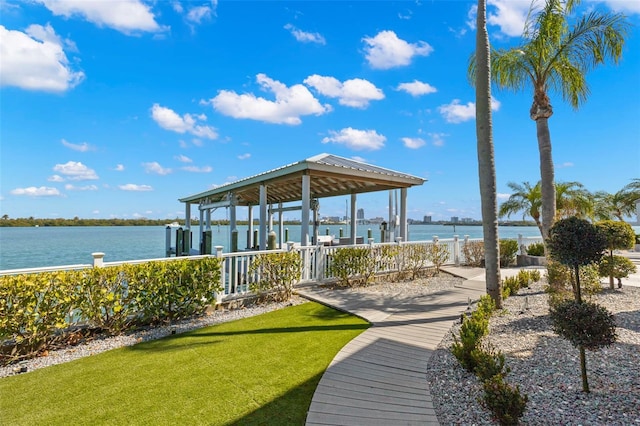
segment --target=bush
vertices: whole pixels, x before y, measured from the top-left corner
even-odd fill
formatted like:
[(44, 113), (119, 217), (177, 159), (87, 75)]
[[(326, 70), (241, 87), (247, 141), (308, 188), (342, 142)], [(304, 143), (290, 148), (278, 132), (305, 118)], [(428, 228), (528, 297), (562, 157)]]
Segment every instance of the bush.
[(463, 244), (462, 251), (465, 261), (466, 265), (474, 267), (481, 267), (484, 261), (484, 241), (468, 241)]
[(577, 301), (567, 300), (550, 309), (550, 316), (554, 332), (568, 340), (576, 347), (582, 346), (586, 349), (593, 350), (609, 346), (616, 341), (615, 319), (611, 313), (604, 307), (596, 304), (587, 302), (579, 303)]
[(249, 269), (249, 274), (257, 274), (257, 280), (250, 284), (250, 290), (256, 293), (259, 297), (275, 301), (286, 301), (290, 299), (293, 291), (293, 285), (300, 280), (302, 272), (302, 261), (298, 252), (293, 252), (259, 254), (253, 260)]
[(77, 303), (75, 285), (76, 272), (48, 272), (35, 274), (26, 274), (0, 277), (0, 345), (10, 349), (10, 355), (2, 354), (2, 364), (28, 354), (34, 354), (45, 349), (55, 336), (70, 325), (72, 313)]
[[(392, 254), (398, 257), (398, 275), (400, 279), (405, 275), (403, 272), (408, 270), (411, 274), (411, 279), (415, 279), (425, 267), (428, 259), (428, 251), (427, 246), (420, 244), (407, 244), (400, 246), (400, 250)], [(391, 246), (383, 246), (387, 251), (394, 250)]]
[(449, 252), (448, 248), (444, 245), (436, 244), (431, 244), (427, 249), (426, 255), (428, 260), (434, 265), (436, 274), (438, 275), (442, 266), (449, 260)]
[(512, 295), (516, 295), (520, 289), (520, 281), (516, 275), (512, 277), (507, 277), (503, 280), (502, 284), (503, 292), (503, 300)]
[(479, 300), (477, 305), (476, 310), (480, 316), (484, 318), (489, 319), (493, 313), (496, 309), (495, 302), (490, 296), (485, 294), (481, 296)]
[(480, 346), (472, 351), (471, 355), (474, 359), (475, 365), (474, 374), (483, 382), (497, 375), (505, 375), (509, 372), (509, 368), (505, 369), (505, 357), (500, 351), (496, 351), (491, 345), (485, 345), (484, 347)]
[(501, 267), (507, 267), (515, 262), (517, 251), (518, 253), (518, 244), (517, 240), (505, 239), (499, 240), (500, 264)]
[(483, 395), (482, 404), (491, 411), (494, 419), (501, 425), (509, 426), (518, 424), (520, 418), (524, 413), (528, 399), (527, 395), (522, 395), (518, 387), (513, 388), (505, 382), (502, 375), (495, 375), (483, 383), (484, 394)]
[(336, 250), (332, 256), (330, 268), (330, 273), (338, 279), (340, 284), (347, 286), (365, 285), (369, 284), (375, 273), (376, 259), (373, 257), (370, 249), (365, 247), (344, 247)]
[(528, 288), (531, 282), (539, 282), (541, 278), (541, 273), (537, 270), (520, 270), (515, 278), (517, 279), (519, 284), (519, 288)]
[(454, 335), (454, 342), (451, 349), (453, 354), (467, 371), (474, 372), (477, 365), (476, 359), (473, 355), (473, 351), (477, 349), (482, 338), (488, 334), (488, 318), (485, 318), (482, 313), (478, 313), (478, 311), (474, 311), (470, 318), (464, 318), (460, 328), (460, 340)]
[[(602, 277), (606, 277), (611, 276), (618, 279), (618, 285), (621, 286), (621, 278), (625, 278), (629, 276), (630, 273), (635, 273), (638, 269), (631, 260), (623, 256), (614, 255), (612, 258), (608, 256), (603, 257), (599, 265), (599, 275)], [(613, 262), (610, 260), (613, 259)]]
[(529, 245), (526, 250), (528, 255), (533, 256), (544, 256), (544, 252), (545, 248), (543, 243), (534, 243), (530, 245)]
[[(576, 282), (575, 277), (571, 268), (554, 261), (550, 261), (547, 266), (547, 279), (548, 285), (545, 290), (552, 298), (551, 304), (565, 299), (574, 298)], [(599, 270), (597, 265), (592, 264), (583, 267), (579, 270), (581, 286), (583, 290), (583, 294), (589, 298), (602, 291), (602, 286), (600, 282)]]
[(115, 334), (122, 331), (135, 322), (142, 324), (169, 320), (202, 312), (209, 303), (214, 300), (215, 293), (222, 290), (220, 283), (220, 260), (212, 257), (192, 260), (188, 259), (125, 265), (76, 271), (49, 272), (0, 277), (0, 363), (5, 364), (21, 358), (32, 356), (49, 347), (58, 339), (66, 338), (75, 326), (86, 324), (91, 328)]
[(85, 317), (90, 326), (104, 330), (111, 334), (120, 333), (130, 325), (135, 308), (126, 279), (126, 275), (120, 267), (109, 267), (107, 268), (95, 268), (79, 271), (78, 276), (80, 302), (78, 308), (81, 316)]

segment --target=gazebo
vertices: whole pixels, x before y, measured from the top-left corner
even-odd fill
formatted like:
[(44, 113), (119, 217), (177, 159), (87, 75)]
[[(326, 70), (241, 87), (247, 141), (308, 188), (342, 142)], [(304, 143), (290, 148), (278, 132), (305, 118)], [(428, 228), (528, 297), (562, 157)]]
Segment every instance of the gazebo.
[[(237, 251), (236, 208), (240, 206), (248, 207), (247, 249), (256, 246), (261, 250), (266, 250), (268, 233), (273, 230), (273, 213), (279, 213), (280, 244), (282, 248), (282, 212), (301, 210), (301, 246), (318, 243), (319, 198), (350, 195), (350, 244), (356, 244), (357, 224), (356, 220), (357, 194), (370, 192), (389, 191), (389, 224), (394, 231), (398, 231), (396, 237), (407, 240), (407, 189), (424, 183), (426, 179), (330, 154), (324, 153), (202, 192), (178, 199), (185, 205), (185, 233), (190, 236), (192, 206), (197, 206), (200, 214), (200, 223), (205, 225), (200, 251), (202, 254), (211, 252), (210, 235), (211, 211), (223, 207), (229, 209), (229, 222), (231, 233), (236, 232), (236, 247), (232, 246), (232, 251)], [(253, 206), (259, 206), (258, 241), (253, 241)], [(392, 203), (393, 191), (400, 189), (399, 215), (393, 214)], [(176, 255), (191, 254), (189, 238), (183, 238), (181, 250), (176, 249)], [(312, 239), (309, 230), (309, 224), (313, 224)], [(299, 201), (300, 205), (282, 206)], [(207, 230), (209, 241), (207, 246)]]

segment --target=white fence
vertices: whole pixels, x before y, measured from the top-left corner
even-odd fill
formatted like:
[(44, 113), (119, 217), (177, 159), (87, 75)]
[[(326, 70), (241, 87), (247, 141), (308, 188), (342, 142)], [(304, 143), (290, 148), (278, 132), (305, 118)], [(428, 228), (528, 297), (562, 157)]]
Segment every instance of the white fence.
[[(10, 275), (68, 270), (79, 270), (94, 267), (107, 267), (125, 264), (138, 264), (153, 261), (171, 261), (189, 259), (195, 259), (213, 256), (221, 259), (221, 283), (224, 293), (219, 295), (218, 301), (248, 294), (250, 285), (257, 278), (249, 273), (251, 264), (258, 255), (265, 253), (265, 251), (249, 251), (230, 253), (222, 253), (222, 246), (216, 246), (216, 254), (211, 255), (180, 257), (174, 257), (117, 262), (104, 262), (104, 253), (93, 253), (94, 260), (93, 264), (85, 264), (23, 269), (4, 270), (0, 271), (0, 275)], [(293, 243), (288, 243), (287, 250), (272, 250), (268, 253), (292, 251), (299, 253), (303, 265), (300, 283), (323, 282), (334, 278), (331, 274), (331, 265), (332, 255), (338, 250), (345, 247), (367, 247), (381, 254), (385, 247), (395, 248), (416, 245), (421, 245), (427, 248), (435, 244), (445, 246), (449, 255), (446, 265), (465, 265), (465, 260), (462, 248), (466, 242), (481, 241), (483, 239), (469, 239), (467, 235), (464, 239), (460, 239), (456, 236), (452, 239), (440, 239), (436, 237), (430, 241), (416, 241), (389, 243), (375, 243), (346, 246), (301, 246), (295, 247)], [(381, 255), (376, 255), (380, 260), (375, 263), (375, 274), (398, 272), (405, 263), (401, 257), (404, 250), (398, 250), (396, 255), (389, 258)], [(527, 247), (532, 244), (542, 242), (542, 237), (518, 237), (519, 254), (524, 254)], [(424, 261), (423, 267), (433, 266), (430, 262)]]

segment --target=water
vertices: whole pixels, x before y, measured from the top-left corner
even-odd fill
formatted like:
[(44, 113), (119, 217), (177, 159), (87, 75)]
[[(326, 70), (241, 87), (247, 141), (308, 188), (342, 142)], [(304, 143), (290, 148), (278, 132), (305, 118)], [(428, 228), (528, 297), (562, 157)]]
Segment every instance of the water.
[[(0, 270), (10, 269), (93, 263), (92, 252), (105, 252), (105, 262), (160, 258), (165, 256), (165, 226), (139, 227), (124, 227), (46, 227), (0, 228)], [(468, 234), (470, 238), (482, 238), (483, 232), (481, 226), (454, 226), (434, 225), (409, 225), (409, 241), (431, 240), (436, 235), (441, 239), (453, 238), (456, 234), (461, 238)], [(500, 238), (517, 238), (519, 233), (526, 237), (540, 237), (537, 227), (508, 227), (500, 226), (499, 231)], [(225, 252), (229, 251), (229, 231), (226, 225), (212, 225), (213, 245), (222, 245)], [(344, 236), (349, 236), (349, 225), (324, 225), (319, 228), (320, 235), (325, 235), (328, 228), (330, 235), (339, 236), (339, 231), (342, 227)], [(371, 228), (374, 241), (379, 243), (380, 231), (378, 225), (358, 225), (358, 234), (367, 239), (367, 230)], [(300, 225), (285, 225), (289, 232), (289, 241), (300, 241)], [(240, 248), (246, 247), (247, 225), (238, 227), (239, 234), (238, 243)], [(197, 248), (199, 244), (199, 227), (193, 227), (193, 247)], [(640, 227), (635, 226), (634, 231), (640, 234)]]

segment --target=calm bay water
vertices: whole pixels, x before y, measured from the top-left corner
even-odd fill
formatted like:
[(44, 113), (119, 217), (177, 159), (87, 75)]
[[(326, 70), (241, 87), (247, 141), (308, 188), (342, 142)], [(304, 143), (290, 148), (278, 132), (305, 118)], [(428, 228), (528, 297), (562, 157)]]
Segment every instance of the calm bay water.
[[(92, 252), (105, 252), (105, 261), (118, 261), (160, 258), (165, 256), (165, 227), (151, 226), (153, 227), (46, 227), (0, 228), (0, 270), (23, 268), (92, 263)], [(453, 226), (433, 225), (409, 225), (409, 240), (414, 241), (430, 240), (436, 235), (441, 239), (453, 238), (454, 234), (462, 238), (467, 234), (471, 238), (482, 238), (482, 226), (468, 226), (456, 225), (455, 230)], [(519, 233), (526, 237), (540, 237), (537, 227), (502, 227), (498, 229), (500, 238), (517, 238)], [(214, 246), (223, 245), (225, 253), (230, 250), (228, 227), (213, 225), (212, 229)], [(349, 232), (349, 225), (326, 225), (319, 228), (319, 233), (324, 236), (328, 228), (330, 235), (338, 236), (341, 227), (346, 237)], [(371, 229), (376, 243), (381, 239), (378, 225), (358, 225), (358, 235), (367, 236), (367, 230)], [(288, 225), (284, 227), (289, 229), (289, 241), (300, 241), (300, 226)], [(247, 226), (239, 226), (239, 247), (246, 247)], [(193, 227), (193, 247), (197, 248), (199, 244), (199, 227)], [(640, 227), (635, 226), (636, 233), (640, 233)]]

